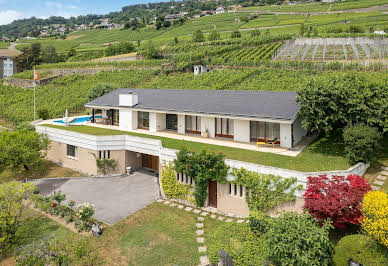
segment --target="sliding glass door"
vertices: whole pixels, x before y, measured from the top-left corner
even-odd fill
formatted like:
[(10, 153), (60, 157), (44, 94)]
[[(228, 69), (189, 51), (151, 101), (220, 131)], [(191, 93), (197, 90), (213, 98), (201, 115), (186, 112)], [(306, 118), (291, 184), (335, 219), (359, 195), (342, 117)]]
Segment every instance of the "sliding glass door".
[(177, 131), (177, 115), (175, 114), (166, 114), (166, 130), (175, 131)]
[(216, 136), (219, 137), (233, 138), (234, 134), (234, 121), (231, 119), (220, 118), (216, 118), (215, 121), (216, 132)]
[(185, 118), (185, 129), (186, 133), (197, 134), (201, 134), (201, 118), (198, 116), (192, 116), (186, 115)]
[(149, 129), (149, 112), (140, 112), (139, 110), (138, 115), (138, 128), (145, 129)]
[(261, 122), (257, 121), (250, 121), (250, 135), (251, 141), (255, 142), (259, 140), (260, 141), (268, 141), (277, 138), (278, 141), (280, 141), (280, 124), (278, 123)]

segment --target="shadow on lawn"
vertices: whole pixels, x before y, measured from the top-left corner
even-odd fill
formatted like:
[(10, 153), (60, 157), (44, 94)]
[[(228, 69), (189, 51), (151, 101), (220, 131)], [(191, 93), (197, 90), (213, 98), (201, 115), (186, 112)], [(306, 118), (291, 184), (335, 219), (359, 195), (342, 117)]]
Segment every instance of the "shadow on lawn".
[(325, 135), (319, 136), (308, 148), (311, 152), (328, 156), (339, 156), (344, 157), (345, 155), (344, 149), (344, 145), (341, 133), (339, 132), (332, 132), (332, 133)]

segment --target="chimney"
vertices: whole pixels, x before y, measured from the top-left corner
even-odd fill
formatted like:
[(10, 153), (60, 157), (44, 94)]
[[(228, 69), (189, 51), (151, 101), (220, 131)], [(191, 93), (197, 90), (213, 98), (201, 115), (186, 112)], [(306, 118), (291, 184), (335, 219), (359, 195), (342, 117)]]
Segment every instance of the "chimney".
[(119, 97), (119, 106), (132, 107), (138, 104), (138, 95), (130, 91), (131, 92), (129, 92), (125, 94), (120, 94)]

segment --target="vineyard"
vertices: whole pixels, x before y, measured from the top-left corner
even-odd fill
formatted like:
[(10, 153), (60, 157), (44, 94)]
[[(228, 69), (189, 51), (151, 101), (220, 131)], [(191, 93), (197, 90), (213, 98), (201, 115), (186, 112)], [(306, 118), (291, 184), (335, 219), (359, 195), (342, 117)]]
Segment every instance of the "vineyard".
[[(259, 68), (239, 69), (226, 69), (207, 73), (203, 75), (194, 76), (190, 73), (157, 74), (154, 70), (139, 70), (103, 71), (93, 75), (75, 75), (60, 77), (47, 86), (38, 86), (36, 90), (36, 97), (37, 109), (47, 108), (51, 117), (62, 117), (67, 109), (73, 114), (85, 112), (84, 104), (88, 101), (88, 91), (97, 84), (106, 83), (118, 87), (157, 88), (162, 89), (203, 89), (226, 90), (260, 90), (283, 91), (296, 91), (305, 86), (307, 82), (318, 77), (329, 79), (337, 75), (346, 75), (350, 74), (361, 75), (371, 81), (388, 83), (387, 72), (332, 71), (295, 70), (291, 71), (287, 69), (266, 67)], [(33, 90), (0, 85), (0, 118), (4, 118), (8, 121), (19, 122), (33, 119)]]
[(385, 59), (388, 55), (388, 39), (381, 39), (377, 38), (373, 39), (367, 38), (298, 38), (298, 39), (287, 41), (276, 53), (274, 57), (277, 60), (283, 60), (320, 61), (331, 61), (354, 60)]

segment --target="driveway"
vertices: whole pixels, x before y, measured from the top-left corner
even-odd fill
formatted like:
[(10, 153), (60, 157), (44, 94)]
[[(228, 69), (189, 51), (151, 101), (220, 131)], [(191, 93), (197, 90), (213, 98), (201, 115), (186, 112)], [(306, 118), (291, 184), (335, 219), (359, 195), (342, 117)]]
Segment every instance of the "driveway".
[(86, 202), (92, 203), (96, 207), (96, 211), (93, 217), (103, 222), (111, 225), (123, 219), (148, 205), (160, 197), (159, 192), (159, 188), (157, 179), (155, 175), (144, 172), (136, 172), (131, 175), (125, 176), (98, 178), (91, 177), (85, 178), (42, 179), (33, 181), (41, 191), (43, 195), (51, 193), (54, 190), (59, 190), (66, 194), (67, 200), (75, 200), (76, 206), (81, 203)]

